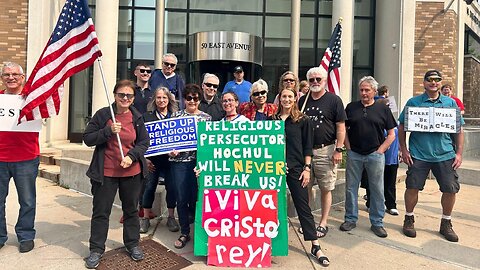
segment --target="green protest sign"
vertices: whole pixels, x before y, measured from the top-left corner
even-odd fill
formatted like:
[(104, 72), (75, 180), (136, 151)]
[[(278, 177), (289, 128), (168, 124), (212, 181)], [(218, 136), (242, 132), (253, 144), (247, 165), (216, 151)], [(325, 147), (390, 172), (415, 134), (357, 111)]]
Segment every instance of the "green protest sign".
[(198, 122), (197, 168), (201, 169), (195, 224), (194, 254), (198, 256), (209, 256), (209, 264), (227, 266), (269, 266), (268, 256), (286, 256), (288, 252), (288, 229), (286, 199), (285, 148), (284, 121), (260, 121), (230, 122), (221, 121), (217, 122)]

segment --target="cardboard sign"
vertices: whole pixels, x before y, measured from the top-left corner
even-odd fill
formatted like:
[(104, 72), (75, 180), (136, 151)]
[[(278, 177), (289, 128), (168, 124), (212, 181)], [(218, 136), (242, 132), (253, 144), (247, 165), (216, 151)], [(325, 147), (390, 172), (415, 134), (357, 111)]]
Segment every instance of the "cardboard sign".
[(460, 132), (461, 124), (461, 115), (458, 108), (449, 108), (427, 107), (415, 107), (407, 106), (405, 109), (405, 131), (426, 132), (457, 133)]
[(284, 121), (257, 121), (235, 122), (218, 121), (220, 122), (202, 122), (198, 124), (198, 139), (197, 168), (201, 169), (199, 180), (199, 193), (196, 212), (194, 251), (195, 256), (208, 256), (208, 265), (243, 267), (267, 267), (271, 265), (271, 256), (286, 256), (288, 252), (288, 226), (286, 208), (285, 149)]
[(21, 95), (16, 95), (2, 94), (0, 97), (0, 131), (30, 132), (40, 132), (42, 128), (42, 120), (34, 120), (21, 123), (17, 126), (20, 110), (24, 102), (24, 100)]
[(154, 156), (168, 153), (174, 150), (181, 152), (196, 150), (197, 146), (197, 133), (196, 135), (197, 127), (196, 118), (192, 116), (173, 118), (146, 123), (145, 125), (149, 135), (150, 141), (150, 146), (145, 153), (145, 157)]

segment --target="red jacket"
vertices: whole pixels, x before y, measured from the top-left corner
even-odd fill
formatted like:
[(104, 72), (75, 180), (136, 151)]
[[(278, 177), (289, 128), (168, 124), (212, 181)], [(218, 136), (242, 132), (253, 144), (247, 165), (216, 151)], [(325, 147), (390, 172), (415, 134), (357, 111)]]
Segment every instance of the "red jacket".
[[(256, 116), (257, 109), (256, 105), (252, 102), (245, 102), (240, 105), (239, 109), (239, 113), (245, 116), (252, 121), (255, 120), (255, 114)], [(265, 105), (264, 112), (262, 113), (266, 114), (267, 118), (275, 114), (277, 110), (277, 105), (270, 103), (266, 103)]]

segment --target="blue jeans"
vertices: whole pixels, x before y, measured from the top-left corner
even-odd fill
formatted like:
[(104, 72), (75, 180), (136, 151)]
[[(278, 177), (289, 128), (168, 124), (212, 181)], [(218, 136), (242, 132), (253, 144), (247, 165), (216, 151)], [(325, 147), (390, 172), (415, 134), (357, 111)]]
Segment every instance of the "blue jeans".
[(345, 221), (357, 223), (358, 219), (358, 192), (363, 170), (364, 168), (367, 173), (370, 192), (370, 198), (369, 196), (370, 205), (369, 216), (371, 224), (375, 226), (383, 226), (383, 220), (385, 212), (384, 201), (384, 168), (385, 160), (384, 155), (376, 152), (374, 152), (368, 155), (362, 155), (348, 149), (347, 156), (346, 169), (345, 212)]
[(187, 236), (190, 232), (190, 227), (189, 216), (194, 216), (195, 212), (195, 207), (197, 198), (198, 186), (197, 179), (193, 170), (196, 164), (196, 161), (190, 161), (188, 162), (171, 162), (171, 169), (173, 180), (175, 184), (175, 193), (177, 201), (177, 210), (179, 222), (181, 229), (181, 234), (186, 234)]
[(36, 211), (36, 180), (38, 172), (39, 159), (38, 157), (31, 160), (16, 162), (0, 162), (0, 244), (4, 244), (8, 240), (5, 213), (5, 207), (8, 191), (10, 178), (13, 178), (17, 191), (18, 199), (20, 206), (18, 218), (15, 228), (17, 238), (19, 242), (34, 240), (36, 232), (34, 228), (34, 224)]

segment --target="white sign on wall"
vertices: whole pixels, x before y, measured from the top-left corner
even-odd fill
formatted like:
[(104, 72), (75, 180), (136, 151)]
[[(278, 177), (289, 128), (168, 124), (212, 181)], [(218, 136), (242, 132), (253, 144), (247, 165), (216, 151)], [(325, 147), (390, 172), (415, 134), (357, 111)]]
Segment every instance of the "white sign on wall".
[(0, 94), (0, 131), (5, 131), (28, 132), (40, 132), (42, 128), (42, 120), (38, 120), (28, 121), (17, 126), (20, 109), (24, 101), (23, 97), (19, 95)]
[(460, 132), (461, 124), (460, 116), (460, 112), (458, 108), (447, 108), (425, 107), (411, 107), (409, 106), (405, 108), (405, 131), (428, 132), (457, 133)]

